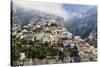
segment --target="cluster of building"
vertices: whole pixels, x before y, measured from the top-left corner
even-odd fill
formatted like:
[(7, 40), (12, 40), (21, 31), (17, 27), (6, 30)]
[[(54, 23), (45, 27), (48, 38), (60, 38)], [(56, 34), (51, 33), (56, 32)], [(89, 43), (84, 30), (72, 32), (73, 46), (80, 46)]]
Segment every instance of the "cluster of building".
[[(58, 47), (60, 47), (59, 50), (64, 51), (64, 48), (73, 48), (74, 50), (74, 47), (77, 47), (79, 57), (82, 58), (78, 61), (82, 62), (95, 61), (97, 60), (97, 48), (93, 47), (95, 46), (88, 45), (90, 44), (86, 42), (82, 39), (81, 38), (80, 36), (76, 36), (71, 33), (64, 27), (60, 25), (55, 22), (53, 22), (47, 21), (49, 22), (41, 23), (42, 24), (31, 22), (26, 25), (25, 24), (22, 28), (21, 26), (17, 24), (13, 24), (12, 29), (12, 35), (15, 36), (17, 37), (15, 38), (23, 39), (29, 41), (29, 40), (34, 41), (32, 42), (39, 40), (37, 41), (41, 41), (41, 43), (49, 42), (50, 44), (50, 45)], [(70, 58), (68, 59), (69, 58), (65, 59), (68, 60), (66, 61), (70, 63), (71, 62), (75, 62), (75, 59), (77, 59), (74, 55), (74, 57), (67, 56)], [(24, 55), (23, 53), (21, 56), (21, 58), (23, 54)]]

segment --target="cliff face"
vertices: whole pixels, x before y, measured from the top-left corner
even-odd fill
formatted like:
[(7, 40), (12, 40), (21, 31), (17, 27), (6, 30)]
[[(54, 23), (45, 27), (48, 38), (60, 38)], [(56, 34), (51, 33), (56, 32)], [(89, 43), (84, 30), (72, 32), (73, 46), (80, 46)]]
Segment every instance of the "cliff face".
[(87, 42), (91, 45), (97, 48), (97, 29), (95, 27), (86, 39)]
[[(97, 28), (97, 11), (96, 7), (94, 7), (88, 10), (84, 13), (77, 13), (75, 16), (71, 17), (71, 19), (65, 22), (65, 27), (67, 27), (70, 31), (71, 32), (76, 35), (78, 35), (82, 37), (83, 38), (87, 38), (91, 32), (92, 32), (94, 28)], [(85, 9), (84, 8), (84, 10), (85, 10)], [(75, 12), (75, 11), (74, 10), (74, 12)]]

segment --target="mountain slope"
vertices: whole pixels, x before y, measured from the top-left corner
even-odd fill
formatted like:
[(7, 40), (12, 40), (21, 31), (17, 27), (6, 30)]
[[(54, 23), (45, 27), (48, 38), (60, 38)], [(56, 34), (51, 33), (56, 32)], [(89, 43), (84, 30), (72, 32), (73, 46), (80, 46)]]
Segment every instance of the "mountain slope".
[[(79, 35), (83, 38), (87, 38), (85, 37), (89, 36), (90, 32), (92, 32), (92, 30), (95, 26), (96, 25), (97, 26), (97, 13), (96, 8), (92, 7), (94, 8), (89, 9), (89, 10), (82, 14), (81, 14), (80, 18), (78, 15), (75, 17), (70, 19), (69, 21), (65, 22), (65, 25), (73, 34), (78, 35)], [(96, 27), (96, 28), (97, 28), (98, 27)]]
[(13, 23), (18, 23), (16, 24), (24, 25), (31, 21), (36, 22), (36, 23), (39, 22), (43, 22), (44, 19), (45, 21), (48, 20), (52, 20), (52, 19), (56, 21), (57, 22), (63, 22), (64, 19), (62, 17), (51, 14), (48, 14), (37, 10), (25, 9), (24, 8), (17, 5), (15, 5), (14, 7), (13, 5), (12, 12), (12, 19)]

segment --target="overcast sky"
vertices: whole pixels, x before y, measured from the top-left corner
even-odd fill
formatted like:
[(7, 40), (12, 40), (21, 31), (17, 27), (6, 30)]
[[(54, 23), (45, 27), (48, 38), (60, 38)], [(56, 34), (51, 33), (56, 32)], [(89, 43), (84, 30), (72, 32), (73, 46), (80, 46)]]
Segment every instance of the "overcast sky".
[(13, 3), (19, 6), (24, 7), (26, 9), (30, 9), (37, 10), (47, 13), (57, 15), (63, 17), (64, 19), (68, 19), (68, 15), (67, 11), (63, 8), (63, 4), (59, 3), (51, 3), (41, 2), (43, 3), (39, 2), (27, 1), (16, 0), (12, 1), (15, 2)]
[(96, 6), (92, 5), (81, 5), (69, 4), (57, 3), (43, 2), (29, 1), (17, 0), (13, 0), (13, 4), (18, 6), (23, 7), (23, 8), (28, 10), (29, 9), (33, 10), (37, 10), (47, 13), (52, 14), (63, 17), (65, 20), (68, 20), (73, 17), (77, 17), (75, 16), (82, 18), (83, 17), (82, 13), (83, 13), (94, 7), (96, 8)]

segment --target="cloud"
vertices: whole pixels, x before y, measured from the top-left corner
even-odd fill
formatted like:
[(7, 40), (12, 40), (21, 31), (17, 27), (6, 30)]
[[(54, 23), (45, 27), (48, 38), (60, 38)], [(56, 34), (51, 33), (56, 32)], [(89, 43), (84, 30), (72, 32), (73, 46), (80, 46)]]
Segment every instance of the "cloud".
[(69, 16), (67, 12), (63, 7), (63, 4), (59, 3), (53, 3), (43, 2), (39, 2), (27, 1), (17, 0), (12, 1), (15, 2), (13, 3), (19, 6), (24, 7), (26, 9), (38, 10), (46, 13), (52, 14), (63, 17), (66, 21), (67, 20)]

